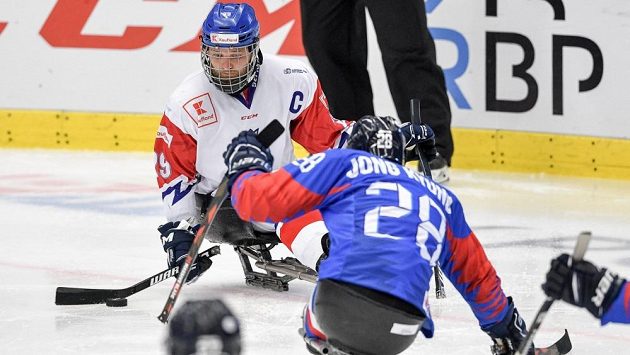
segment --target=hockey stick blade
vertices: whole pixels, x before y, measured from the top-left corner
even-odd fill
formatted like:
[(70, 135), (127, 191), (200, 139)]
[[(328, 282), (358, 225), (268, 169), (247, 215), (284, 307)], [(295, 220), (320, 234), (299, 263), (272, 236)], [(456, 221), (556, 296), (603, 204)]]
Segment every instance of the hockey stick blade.
[[(219, 208), (223, 203), (229, 194), (228, 187), (228, 177), (224, 176), (217, 188), (215, 194), (207, 209), (204, 220), (198, 229), (183, 263), (181, 271), (176, 280), (171, 290), (161, 313), (157, 318), (163, 323), (167, 323), (176, 301), (183, 286), (190, 272), (192, 265), (195, 261), (204, 236), (207, 230), (213, 222), (218, 212)], [(284, 132), (284, 128), (278, 120), (272, 120), (256, 137), (264, 146), (269, 147)]]
[(560, 339), (550, 346), (546, 348), (535, 348), (535, 355), (561, 355), (569, 353), (572, 349), (572, 344), (567, 330), (565, 328), (565, 333)]
[[(171, 277), (179, 275), (179, 266), (167, 269), (145, 279), (130, 287), (119, 289), (98, 289), (84, 288), (60, 287), (56, 288), (55, 305), (75, 305), (96, 304), (105, 303), (107, 299), (116, 298), (126, 298), (147, 288), (155, 285)], [(214, 246), (199, 254), (203, 256), (211, 257), (220, 254), (220, 246)]]
[[(516, 354), (519, 355), (525, 354), (532, 342), (536, 334), (548, 312), (555, 300), (548, 296), (539, 309), (525, 338), (522, 342)], [(582, 260), (585, 254), (593, 234), (589, 231), (584, 231), (579, 234), (573, 253), (573, 260), (578, 261)]]

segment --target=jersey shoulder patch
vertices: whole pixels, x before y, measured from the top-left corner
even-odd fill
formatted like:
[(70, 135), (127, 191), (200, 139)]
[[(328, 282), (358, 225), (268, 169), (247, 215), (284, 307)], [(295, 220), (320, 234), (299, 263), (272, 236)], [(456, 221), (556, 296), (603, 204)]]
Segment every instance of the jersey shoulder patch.
[(174, 120), (178, 115), (183, 129), (187, 124), (183, 121), (188, 121), (194, 126), (199, 128), (211, 125), (217, 123), (219, 120), (215, 104), (212, 99), (213, 87), (203, 72), (200, 70), (186, 77), (174, 91), (170, 97), (166, 112), (167, 116)]
[(182, 107), (188, 116), (196, 124), (198, 128), (214, 124), (218, 122), (218, 116), (214, 107), (210, 94), (207, 92), (191, 98), (187, 101), (183, 103)]

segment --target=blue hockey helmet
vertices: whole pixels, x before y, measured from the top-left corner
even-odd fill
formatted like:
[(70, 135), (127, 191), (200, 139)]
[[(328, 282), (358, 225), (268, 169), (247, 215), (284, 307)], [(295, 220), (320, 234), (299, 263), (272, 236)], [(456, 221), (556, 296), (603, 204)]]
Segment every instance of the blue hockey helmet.
[(405, 139), (403, 134), (399, 129), (398, 121), (394, 118), (389, 116), (376, 116), (366, 115), (359, 119), (355, 124), (347, 144), (347, 148), (365, 151), (385, 159), (401, 164), (405, 164)]
[(239, 322), (222, 301), (217, 299), (211, 300), (194, 300), (186, 302), (174, 315), (169, 324), (169, 334), (166, 343), (168, 354), (173, 355), (204, 354), (237, 355), (241, 354), (241, 343)]
[(209, 80), (222, 91), (229, 94), (240, 92), (244, 88), (253, 80), (256, 72), (257, 58), (259, 46), (260, 27), (253, 8), (249, 4), (227, 3), (217, 3), (211, 10), (202, 26), (201, 39), (201, 58), (204, 71)]

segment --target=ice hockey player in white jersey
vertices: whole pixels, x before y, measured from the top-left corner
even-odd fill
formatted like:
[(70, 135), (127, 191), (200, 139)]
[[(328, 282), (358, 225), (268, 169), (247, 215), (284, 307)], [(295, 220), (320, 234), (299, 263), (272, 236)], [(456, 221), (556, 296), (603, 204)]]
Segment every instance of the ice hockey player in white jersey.
[[(208, 195), (216, 189), (226, 171), (221, 154), (233, 137), (243, 130), (259, 131), (275, 118), (285, 127), (285, 134), (276, 141), (271, 150), (275, 158), (274, 169), (295, 159), (292, 138), (311, 153), (342, 146), (347, 138), (351, 123), (333, 118), (329, 112), (325, 96), (315, 74), (301, 61), (263, 54), (259, 49), (259, 25), (252, 7), (247, 4), (217, 4), (211, 10), (203, 24), (201, 35), (201, 68), (185, 78), (169, 98), (158, 130), (154, 148), (156, 161), (155, 167), (167, 221), (159, 229), (170, 266), (181, 262), (189, 249), (199, 217), (195, 195)], [(326, 232), (320, 214), (316, 212), (283, 225), (279, 232), (280, 238), (304, 264), (313, 267), (322, 253), (321, 238)], [(199, 259), (188, 280), (193, 280), (209, 267), (209, 260)], [(274, 224), (257, 224), (254, 229), (268, 232), (274, 232)]]

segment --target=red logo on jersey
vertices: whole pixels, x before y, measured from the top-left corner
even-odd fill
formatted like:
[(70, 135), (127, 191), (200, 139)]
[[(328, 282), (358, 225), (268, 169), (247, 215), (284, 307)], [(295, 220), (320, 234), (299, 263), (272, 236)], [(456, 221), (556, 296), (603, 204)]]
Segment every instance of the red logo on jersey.
[(216, 123), (218, 120), (212, 101), (209, 94), (207, 93), (198, 96), (193, 98), (186, 102), (183, 106), (184, 109), (191, 119), (196, 123), (199, 128)]
[(203, 102), (204, 101), (199, 101), (195, 103), (194, 102), (193, 106), (198, 116), (203, 114), (208, 112), (202, 108)]

